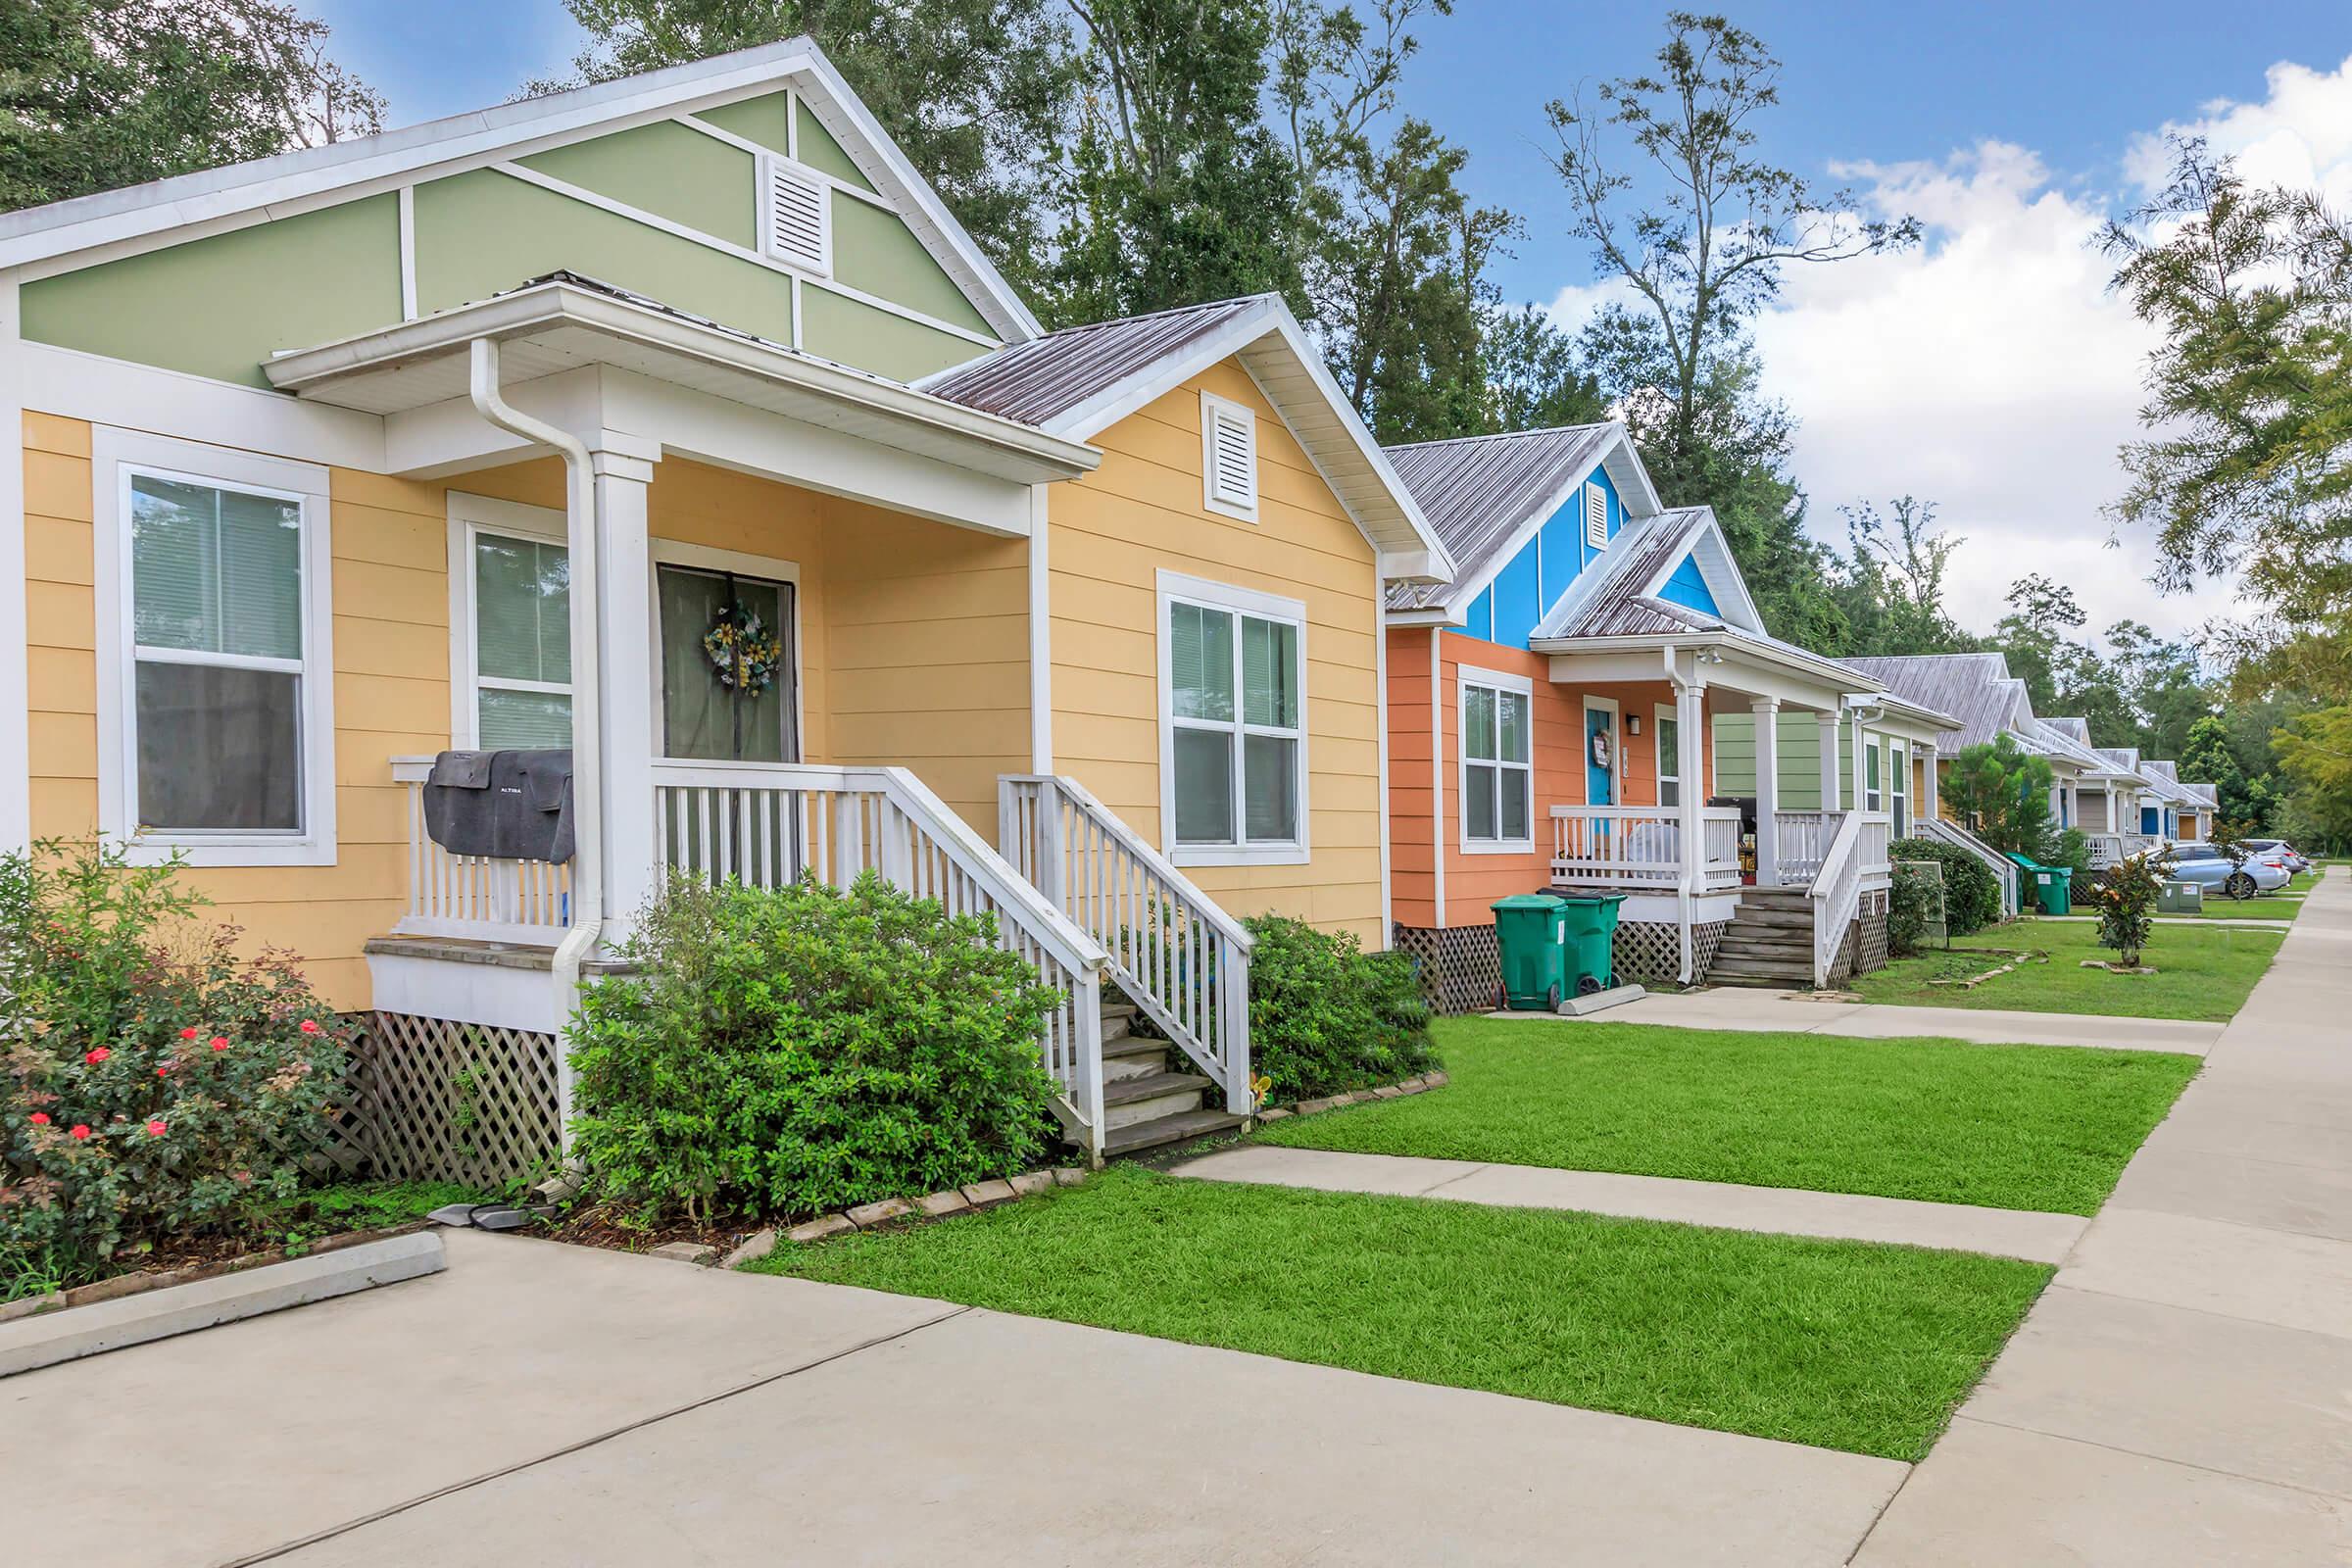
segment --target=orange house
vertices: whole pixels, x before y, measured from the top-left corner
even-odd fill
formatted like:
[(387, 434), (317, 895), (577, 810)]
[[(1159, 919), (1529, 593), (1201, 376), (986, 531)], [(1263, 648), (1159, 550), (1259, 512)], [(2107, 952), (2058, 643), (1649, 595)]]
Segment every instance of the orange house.
[[(1620, 980), (1826, 984), (1883, 956), (1891, 813), (1849, 762), (1887, 697), (1875, 677), (1768, 635), (1711, 511), (1665, 507), (1620, 423), (1609, 423), (1390, 447), (1389, 458), (1457, 567), (1450, 581), (1389, 589), (1386, 639), (1393, 939), (1421, 958), (1433, 992), (1451, 1010), (1494, 1005), (1498, 978), (1491, 905), (1504, 896), (1546, 890), (1622, 893), (1615, 961)], [(1812, 809), (1789, 809), (1778, 783), (1784, 752), (1818, 746), (1826, 789), (1807, 783)], [(1718, 719), (1737, 716), (1740, 753), (1738, 797), (1718, 792)]]

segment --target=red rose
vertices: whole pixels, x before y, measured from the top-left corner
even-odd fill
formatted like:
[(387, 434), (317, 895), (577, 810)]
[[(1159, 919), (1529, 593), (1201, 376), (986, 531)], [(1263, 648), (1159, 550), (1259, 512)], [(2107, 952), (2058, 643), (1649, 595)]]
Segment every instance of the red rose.
[(35, 1112), (30, 1115), (29, 1120), (32, 1125), (48, 1125), (51, 1120), (48, 1114), (41, 1112)]
[(299, 1023), (301, 1032), (314, 1035), (320, 1032), (320, 1027), (315, 1020), (306, 1018)]
[(152, 1136), (161, 1137), (167, 1132), (167, 1123), (160, 1119), (154, 1119), (146, 1122), (146, 1131)]
[(78, 1141), (86, 1141), (91, 1135), (91, 1129), (85, 1124), (75, 1124), (70, 1131), (70, 1136)]
[(159, 1065), (156, 1069), (156, 1074), (159, 1078), (168, 1076), (171, 1069), (169, 1064)]
[(194, 1026), (185, 1026), (179, 1032), (179, 1037), (184, 1040), (192, 1040), (198, 1038), (201, 1030)]
[(101, 1063), (110, 1057), (111, 1052), (109, 1048), (99, 1047), (91, 1050), (85, 1054), (85, 1062), (89, 1064), (96, 1064)]
[(211, 1049), (217, 1052), (228, 1050), (229, 1042), (226, 1037), (217, 1036), (210, 1041)]

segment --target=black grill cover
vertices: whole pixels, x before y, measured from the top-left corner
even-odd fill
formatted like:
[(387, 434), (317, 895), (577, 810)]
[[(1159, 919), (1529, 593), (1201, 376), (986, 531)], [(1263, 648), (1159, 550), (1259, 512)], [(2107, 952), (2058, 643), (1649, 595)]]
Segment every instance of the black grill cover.
[(449, 751), (439, 754), (422, 792), (426, 828), (433, 841), (452, 854), (564, 863), (573, 857), (572, 795), (572, 755), (569, 749)]

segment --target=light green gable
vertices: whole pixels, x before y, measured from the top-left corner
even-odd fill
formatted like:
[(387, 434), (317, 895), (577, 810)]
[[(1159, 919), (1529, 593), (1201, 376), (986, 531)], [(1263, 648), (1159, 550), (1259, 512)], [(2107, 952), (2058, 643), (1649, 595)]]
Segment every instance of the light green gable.
[(746, 248), (757, 245), (758, 168), (753, 154), (676, 122), (657, 122), (639, 127), (557, 148), (519, 160), (521, 166)]
[(795, 109), (799, 140), (797, 158), (801, 163), (870, 192), (873, 188), (845, 150), (805, 104), (796, 100)]
[(898, 215), (837, 190), (832, 193), (833, 272), (842, 282), (870, 294), (980, 333), (990, 333), (987, 321)]
[(684, 311), (779, 342), (792, 342), (791, 280), (786, 274), (486, 169), (417, 186), (415, 201), (416, 285), (419, 309), (429, 312), (482, 299), (558, 269), (569, 269), (651, 296)]
[(387, 194), (266, 222), (26, 283), (21, 293), (24, 336), (31, 340), (234, 382), (268, 387), (261, 366), (276, 351), (318, 344), (388, 324), (401, 318), (397, 197)]
[(979, 345), (842, 296), (812, 282), (803, 285), (803, 347), (809, 353), (906, 382), (979, 356), (987, 350)]
[(697, 112), (696, 118), (788, 157), (791, 153), (792, 96), (788, 91), (778, 91)]

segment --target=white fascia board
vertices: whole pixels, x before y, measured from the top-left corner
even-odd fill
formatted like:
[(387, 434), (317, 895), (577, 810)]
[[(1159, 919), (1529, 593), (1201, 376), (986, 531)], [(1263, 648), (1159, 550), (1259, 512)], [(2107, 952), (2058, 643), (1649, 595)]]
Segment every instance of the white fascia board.
[[(1763, 635), (1767, 629), (1718, 519), (1709, 508), (1702, 528), (1692, 547), (1702, 574), (1724, 619), (1744, 630)], [(1677, 562), (1667, 568), (1667, 577), (1680, 565)]]
[(1413, 536), (1410, 544), (1380, 539), (1332, 482), (1328, 465), (1312, 443), (1302, 437), (1279, 399), (1267, 397), (1367, 541), (1379, 552), (1394, 549), (1425, 552), (1435, 581), (1452, 575), (1454, 563), (1353, 408), (1343, 396), (1279, 295), (1262, 295), (1215, 332), (1113, 385), (1040, 426), (1052, 434), (1073, 441), (1087, 441), (1200, 374), (1204, 369), (1277, 335), (1294, 367), (1308, 375), (1353, 444), (1349, 454), (1363, 461), (1396, 506)]
[[(911, 224), (950, 272), (976, 290), (992, 326), (1008, 341), (1026, 341), (1045, 335), (1043, 324), (915, 169), (821, 50), (809, 42), (801, 71), (820, 91), (802, 90), (818, 120), (884, 193), (916, 209), (921, 220)], [(867, 154), (880, 168), (866, 170), (860, 152)]]
[(273, 208), (357, 186), (395, 181), (455, 163), (497, 160), (534, 142), (549, 145), (615, 128), (620, 121), (721, 103), (782, 84), (820, 58), (811, 42), (803, 37), (541, 98), (504, 104), (365, 138), (300, 150), (0, 216), (0, 269), (241, 215), (269, 216)]
[[(1799, 676), (1801, 689), (1793, 699), (1811, 706), (1839, 707), (1847, 696), (1868, 696), (1880, 690), (1877, 684), (1834, 661), (1806, 653), (1755, 642), (1735, 631), (1679, 631), (1604, 637), (1539, 637), (1531, 639), (1530, 651), (1563, 657), (1585, 654), (1643, 653), (1649, 655), (1648, 669), (1654, 674), (1662, 669), (1661, 650), (1713, 650), (1722, 653), (1725, 662), (1712, 667), (1719, 669), (1735, 663), (1745, 671), (1776, 671)], [(1708, 675), (1710, 685), (1719, 677)]]
[(23, 363), (23, 408), (91, 422), (169, 434), (213, 445), (262, 452), (323, 465), (378, 471), (384, 470), (385, 435), (381, 417), (344, 408), (308, 404), (280, 393), (40, 343), (20, 341), (14, 346)]
[(1630, 514), (1642, 516), (1654, 515), (1667, 509), (1630, 438), (1630, 432), (1621, 420), (1611, 421), (1615, 433), (1609, 446), (1604, 449), (1600, 462), (1607, 469), (1620, 494), (1620, 502)]

